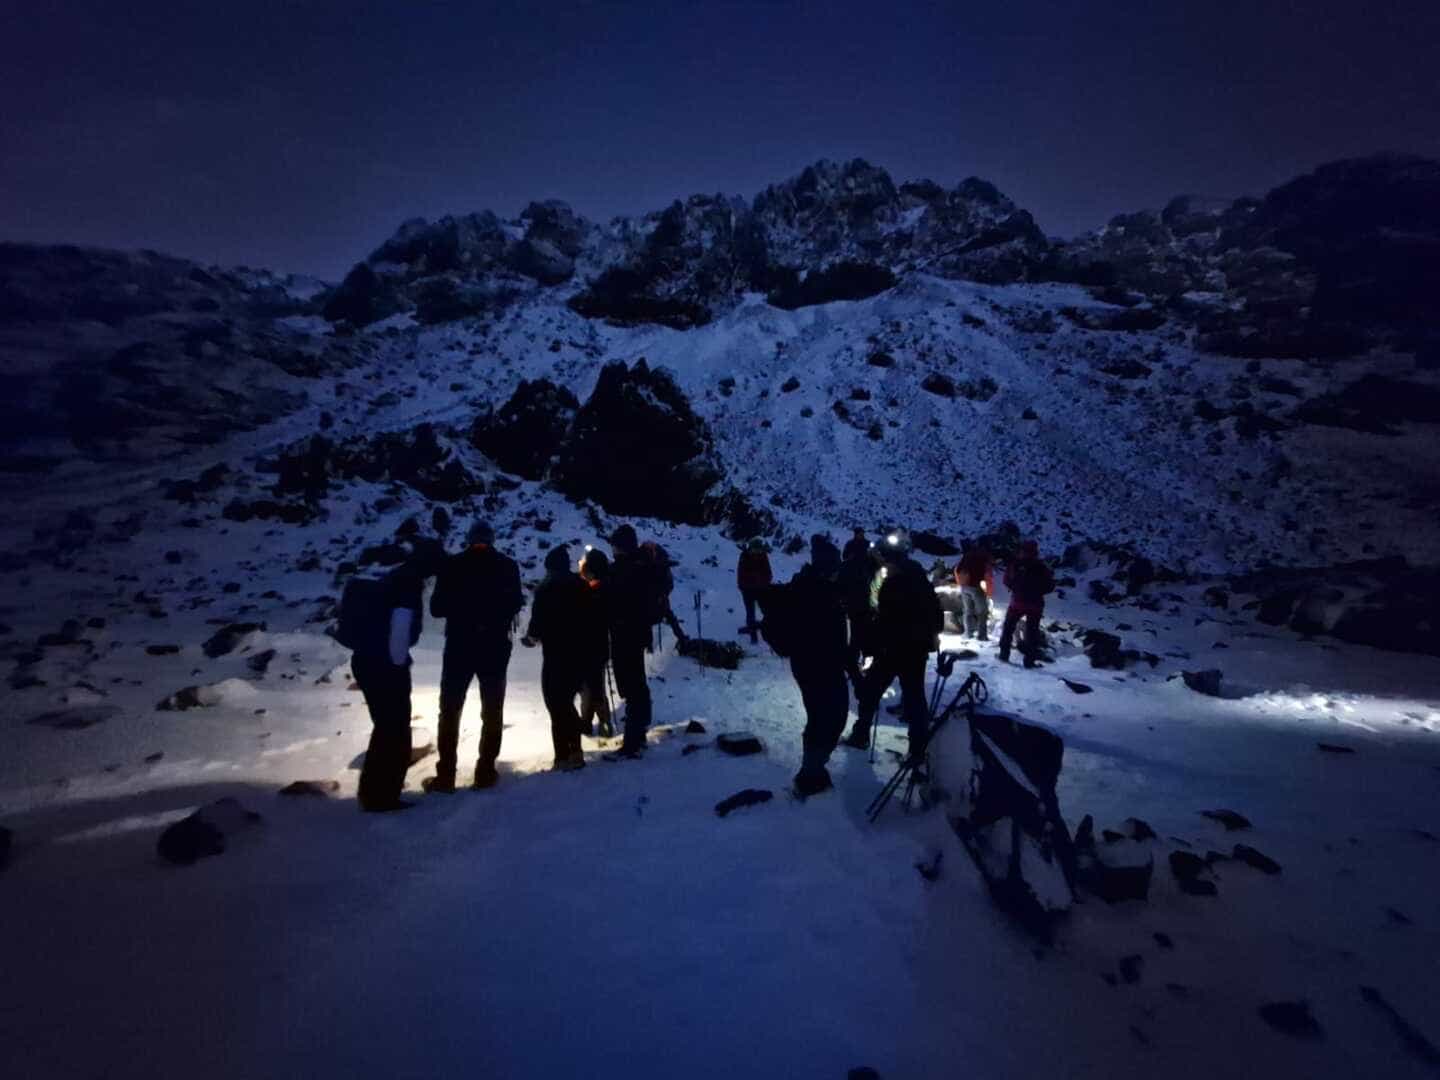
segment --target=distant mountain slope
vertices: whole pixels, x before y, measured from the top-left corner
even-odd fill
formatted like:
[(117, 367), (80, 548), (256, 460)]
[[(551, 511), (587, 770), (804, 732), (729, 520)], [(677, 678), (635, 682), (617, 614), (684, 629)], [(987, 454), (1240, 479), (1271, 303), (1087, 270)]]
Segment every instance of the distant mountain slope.
[[(1422, 301), (1440, 228), (1428, 202), (1440, 165), (1390, 156), (1327, 166), (1262, 198), (1215, 204), (1184, 197), (1067, 243), (1047, 239), (1029, 216), (986, 182), (896, 184), (874, 165), (821, 163), (749, 200), (700, 195), (639, 219), (590, 224), (561, 203), (534, 203), (514, 222), (486, 213), (406, 224), (334, 288), (250, 271), (220, 271), (157, 255), (0, 245), (0, 370), (10, 471), (62, 465), (70, 498), (142, 492), (222, 463), (233, 469), (201, 502), (266, 490), (278, 453), (317, 433), (347, 446), (342, 482), (377, 434), (396, 433), (362, 474), (385, 475), (391, 460), (411, 462), (392, 479), (427, 511), (448, 499), (456, 512), (504, 500), (496, 468), (476, 451), (475, 422), (501, 408), (523, 380), (545, 379), (583, 403), (604, 364), (641, 359), (673, 371), (717, 459), (695, 474), (748, 501), (747, 518), (788, 537), (818, 523), (903, 521), (953, 541), (1011, 520), (1053, 548), (1091, 538), (1120, 542), (1178, 569), (1254, 568), (1267, 562), (1314, 566), (1377, 555), (1440, 558), (1436, 321)], [(67, 494), (8, 483), (34, 518), (60, 513)], [(545, 476), (545, 455), (526, 451), (527, 473)], [(297, 520), (336, 507), (274, 509)]]

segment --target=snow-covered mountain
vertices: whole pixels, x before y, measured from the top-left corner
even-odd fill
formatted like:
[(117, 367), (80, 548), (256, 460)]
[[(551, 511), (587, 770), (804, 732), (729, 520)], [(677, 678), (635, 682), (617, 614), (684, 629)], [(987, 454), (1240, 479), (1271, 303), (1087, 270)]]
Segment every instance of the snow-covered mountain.
[[(251, 516), (300, 524), (334, 513), (347, 484), (390, 480), (421, 521), (503, 510), (508, 469), (608, 511), (723, 524), (737, 537), (759, 530), (787, 543), (818, 525), (909, 523), (936, 553), (1005, 524), (1039, 537), (1050, 552), (1101, 542), (1180, 577), (1284, 566), (1311, 570), (1305, 588), (1336, 585), (1324, 568), (1368, 560), (1383, 579), (1387, 557), (1427, 566), (1438, 559), (1436, 423), (1440, 418), (1436, 320), (1429, 306), (1440, 269), (1440, 164), (1394, 156), (1335, 163), (1260, 197), (1219, 204), (1186, 196), (1068, 242), (1048, 240), (1029, 215), (984, 181), (897, 183), (867, 162), (819, 163), (750, 199), (698, 195), (641, 218), (593, 224), (558, 202), (533, 203), (513, 222), (487, 212), (405, 224), (334, 288), (260, 272), (216, 270), (157, 255), (9, 245), (0, 248), (0, 338), (8, 477), (21, 507), (5, 539), (14, 566), (45, 558), (70, 517), (122, 500), (127, 514), (179, 508), (198, 523)], [(608, 367), (645, 358), (646, 370), (623, 378), (637, 407), (595, 408), (583, 454), (577, 417)], [(64, 485), (34, 485), (37, 470), (56, 470)], [(358, 549), (322, 556), (331, 571)]]
[[(1181, 200), (1060, 243), (985, 182), (897, 184), (874, 166), (820, 164), (750, 200), (697, 196), (640, 219), (591, 224), (560, 203), (405, 225), (336, 286), (154, 255), (0, 244), (1, 650), (8, 729), (0, 756), (1, 1036), (19, 1075), (446, 1075), (482, 1067), (504, 1076), (951, 1076), (1429, 1075), (1435, 1059), (1435, 740), (1440, 728), (1435, 335), (1436, 165), (1391, 157), (1332, 165), (1256, 200)], [(717, 816), (716, 804), (743, 788), (784, 792), (801, 754), (803, 709), (787, 664), (744, 636), (737, 670), (701, 669), (666, 642), (647, 660), (657, 718), (645, 762), (607, 763), (588, 738), (589, 768), (554, 776), (537, 649), (514, 649), (497, 790), (425, 797), (442, 659), (440, 627), (429, 619), (414, 652), (412, 810), (400, 816), (352, 814), (357, 762), (372, 727), (331, 626), (340, 585), (354, 572), (449, 547), (483, 516), (532, 589), (553, 545), (598, 542), (626, 518), (677, 558), (674, 607), (692, 632), (729, 639), (740, 619), (733, 540), (765, 533), (780, 579), (799, 569), (810, 532), (908, 523), (927, 557), (985, 533), (1002, 553), (1033, 533), (1061, 579), (1046, 615), (1049, 661), (1038, 671), (999, 662), (992, 641), (943, 637), (990, 686), (989, 709), (1043, 725), (1065, 742), (1057, 799), (1070, 827), (1091, 816), (1105, 843), (1149, 862), (1147, 901), (1078, 903), (1053, 948), (1040, 951), (995, 909), (942, 811), (867, 820), (865, 807), (907, 745), (889, 708), (880, 710), (877, 763), (855, 750), (834, 755), (835, 793)], [(156, 864), (160, 831), (221, 796), (232, 798), (230, 850), (184, 870)], [(964, 798), (971, 746), (958, 720), (938, 737), (930, 792)], [(764, 753), (729, 759), (711, 738), (742, 729), (760, 736)], [(1202, 867), (1211, 896), (1192, 896), (1174, 858)], [(473, 696), (460, 735), (467, 755), (479, 734)]]

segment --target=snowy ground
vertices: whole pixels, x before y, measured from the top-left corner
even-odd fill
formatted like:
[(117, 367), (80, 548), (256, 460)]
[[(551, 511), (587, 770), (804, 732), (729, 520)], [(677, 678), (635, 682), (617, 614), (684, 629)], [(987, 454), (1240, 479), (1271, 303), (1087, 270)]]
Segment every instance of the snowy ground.
[[(710, 425), (729, 476), (797, 533), (894, 516), (957, 538), (1013, 518), (1052, 555), (1071, 539), (1131, 540), (1163, 564), (1221, 570), (1277, 553), (1290, 564), (1395, 552), (1434, 559), (1435, 523), (1406, 491), (1433, 473), (1434, 441), (1314, 429), (1248, 443), (1187, 423), (1198, 395), (1222, 402), (1240, 374), (1155, 335), (1038, 334), (1015, 327), (1016, 314), (1089, 301), (1077, 290), (916, 281), (872, 301), (781, 313), (756, 302), (691, 333), (587, 324), (556, 304), (520, 306), (488, 327), (379, 328), (375, 368), (339, 385), (312, 383), (305, 413), (162, 465), (71, 463), (45, 481), (4, 479), (13, 512), (0, 522), (0, 654), (40, 684), (5, 687), (0, 822), (15, 832), (15, 852), (0, 876), (0, 1035), (6, 1077), (447, 1075), (836, 1076), (868, 1063), (886, 1077), (1423, 1076), (1426, 1067), (1358, 990), (1372, 985), (1433, 1042), (1440, 1042), (1435, 957), (1440, 933), (1440, 660), (1299, 639), (1201, 604), (1196, 585), (1156, 613), (1087, 603), (1084, 580), (1051, 605), (1051, 618), (1111, 630), (1162, 660), (1123, 674), (1094, 671), (1070, 644), (1041, 672), (999, 666), (990, 647), (976, 660), (996, 707), (1051, 726), (1067, 741), (1060, 803), (1072, 827), (1088, 812), (1104, 827), (1138, 815), (1158, 831), (1156, 882), (1148, 905), (1078, 906), (1051, 950), (1041, 950), (1000, 916), (940, 812), (865, 823), (864, 808), (892, 766), (843, 749), (832, 764), (838, 791), (800, 805), (782, 794), (799, 759), (800, 706), (785, 664), (758, 647), (735, 674), (701, 670), (667, 650), (651, 660), (658, 725), (648, 759), (553, 777), (535, 652), (515, 650), (500, 786), (377, 818), (354, 812), (355, 762), (369, 724), (324, 622), (337, 564), (432, 508), (411, 494), (389, 512), (372, 509), (387, 490), (358, 483), (330, 497), (328, 518), (302, 528), (220, 520), (230, 489), (194, 508), (162, 500), (160, 483), (223, 461), (240, 470), (334, 414), (336, 437), (471, 419), (477, 402), (501, 403), (521, 378), (554, 377), (586, 397), (602, 362), (643, 356), (670, 366)], [(732, 544), (714, 531), (640, 525), (680, 559), (675, 608), (693, 630), (697, 590), (705, 636), (730, 638), (741, 620)], [(546, 545), (599, 539), (584, 512), (529, 483), (506, 493), (495, 523), (533, 585)], [(160, 865), (153, 848), (163, 825), (224, 794), (265, 815), (247, 842), (187, 870)], [(1236, 841), (1198, 811), (1228, 806), (1255, 822), (1242, 838), (1284, 865), (1279, 878), (1221, 863), (1218, 899), (1181, 896), (1163, 863), (1179, 838), (1201, 853)], [(441, 627), (430, 624), (416, 654), (416, 724), (434, 731)], [(1294, 1041), (1259, 1020), (1260, 1004), (1304, 998), (1326, 1031), (1323, 1042)], [(917, 388), (927, 371), (998, 381), (990, 400), (942, 399)], [(683, 748), (740, 728), (763, 736), (765, 756), (740, 760)], [(235, 654), (210, 660), (201, 645), (221, 623), (265, 622)], [(1320, 393), (1355, 374), (1267, 361), (1265, 369)], [(1136, 355), (1155, 368), (1148, 385), (1120, 392), (1098, 367)], [(221, 704), (185, 712), (155, 709), (182, 686), (220, 684)], [(774, 789), (776, 801), (717, 820), (713, 804), (745, 786)], [(1202, 698), (1179, 682), (1181, 669), (1222, 667), (1226, 697)], [(290, 780), (335, 778), (343, 785), (334, 800), (278, 799)], [(968, 766), (963, 726), (946, 734), (944, 782), (958, 789)], [(79, 541), (61, 542), (73, 509), (97, 522)], [(75, 618), (84, 643), (35, 646)], [(927, 884), (913, 866), (943, 851), (941, 879)], [(1120, 958), (1140, 955), (1139, 982), (1117, 978)], [(834, 419), (834, 400), (851, 401), (859, 426)], [(477, 739), (473, 701), (462, 734), (467, 757)], [(876, 347), (895, 355), (894, 369), (865, 364)], [(270, 648), (276, 655), (262, 678), (247, 661)], [(1095, 687), (1077, 697), (1060, 676)], [(781, 577), (800, 560), (774, 556)], [(892, 725), (883, 750), (904, 748)]]
[[(19, 1076), (443, 1074), (481, 1068), (495, 1075), (836, 1076), (865, 1063), (889, 1077), (1183, 1075), (1425, 1076), (1358, 987), (1373, 984), (1431, 1039), (1440, 1039), (1433, 957), (1440, 940), (1440, 661), (1257, 633), (1254, 622), (1101, 610), (1067, 597), (1050, 614), (1090, 626), (1130, 625), (1125, 642), (1162, 654), (1162, 664), (1123, 675), (1094, 671), (1072, 647), (1039, 673), (999, 665), (989, 647), (977, 662), (998, 707), (1053, 726), (1068, 743), (1060, 797), (1071, 826), (1089, 812), (1104, 826), (1136, 814), (1158, 830), (1160, 863), (1178, 836), (1202, 851), (1235, 841), (1197, 811), (1230, 806), (1256, 823), (1243, 838), (1285, 866), (1279, 878), (1224, 863), (1218, 900), (1180, 896), (1162, 864), (1148, 905), (1077, 907), (1053, 950), (1041, 951), (993, 909), (978, 876), (938, 812), (865, 823), (864, 808), (891, 764), (840, 750), (836, 792), (801, 805), (783, 794), (797, 761), (802, 714), (784, 663), (759, 647), (735, 674), (701, 670), (667, 650), (651, 660), (659, 731), (644, 763), (593, 763), (579, 775), (550, 775), (536, 653), (516, 647), (499, 788), (431, 798), (403, 816), (365, 817), (350, 802), (369, 725), (337, 651), (312, 628), (276, 621), (242, 656), (203, 659), (204, 611), (164, 621), (181, 654), (150, 658), (140, 643), (159, 639), (141, 611), (114, 618), (87, 676), (117, 712), (79, 731), (15, 723), (0, 774), (4, 823), (16, 832), (17, 852), (0, 885), (6, 979), (0, 995), (0, 1036)], [(153, 854), (158, 829), (199, 804), (226, 793), (265, 815), (265, 825), (236, 849), (186, 870), (161, 866)], [(705, 633), (729, 637), (740, 618), (730, 582), (733, 548), (717, 534), (660, 532), (683, 565), (675, 606), (693, 624), (687, 601), (703, 588)], [(269, 674), (213, 709), (157, 713), (154, 703), (183, 684), (235, 676), (261, 647), (279, 650)], [(1307, 998), (1327, 1033), (1319, 1044), (1291, 1040), (1262, 1024), (1259, 1004)], [(433, 727), (441, 636), (431, 625), (416, 654), (416, 724)], [(738, 760), (682, 747), (737, 728), (762, 734), (765, 756)], [(1173, 677), (1182, 667), (1222, 666), (1228, 697), (1202, 698)], [(775, 789), (777, 801), (717, 820), (713, 804), (745, 786)], [(286, 781), (338, 777), (342, 794), (332, 801), (277, 799)], [(948, 733), (949, 784), (963, 782), (963, 728)], [(1121, 956), (1144, 957), (1140, 982), (1111, 986)], [(941, 880), (927, 885), (913, 865), (943, 850)], [(1351, 745), (1354, 756), (1319, 752), (1316, 741)], [(881, 747), (903, 749), (899, 727), (887, 727)], [(467, 752), (476, 739), (473, 703), (462, 736)], [(1059, 675), (1096, 688), (1077, 698)], [(699, 718), (709, 736), (678, 733)]]

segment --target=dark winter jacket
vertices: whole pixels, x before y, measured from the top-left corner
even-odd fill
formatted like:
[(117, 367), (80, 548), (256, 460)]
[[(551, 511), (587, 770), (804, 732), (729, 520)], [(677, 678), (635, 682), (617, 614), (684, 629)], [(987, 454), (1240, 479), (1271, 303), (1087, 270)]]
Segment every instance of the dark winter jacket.
[(1048, 566), (1038, 558), (1022, 557), (1007, 567), (1004, 577), (1004, 584), (1011, 593), (1009, 607), (1011, 611), (1023, 613), (1039, 613), (1043, 611), (1045, 596), (1054, 589), (1054, 577)]
[(586, 638), (586, 619), (590, 609), (589, 587), (577, 574), (566, 571), (547, 575), (535, 592), (526, 636), (541, 643), (546, 661), (579, 666), (585, 654)]
[(610, 659), (610, 630), (609, 597), (610, 583), (608, 577), (604, 580), (585, 580), (586, 590), (580, 616), (581, 654), (587, 668), (600, 668)]
[(518, 567), (514, 561), (487, 545), (476, 545), (459, 554), (448, 557), (440, 567), (430, 605), (431, 617), (446, 619), (446, 641), (490, 641), (508, 639), (514, 620), (524, 603)]
[(846, 562), (858, 557), (868, 557), (870, 549), (869, 541), (863, 537), (852, 537), (844, 546), (842, 553), (842, 560)]
[(870, 595), (871, 583), (877, 567), (867, 548), (861, 555), (844, 558), (837, 579), (846, 612), (854, 619), (864, 619), (871, 615)]
[(753, 551), (748, 549), (741, 552), (737, 565), (736, 577), (738, 586), (742, 592), (762, 589), (772, 584), (772, 571), (767, 554), (763, 551)]
[(808, 562), (791, 580), (789, 587), (789, 599), (803, 615), (804, 633), (799, 636), (790, 657), (792, 668), (798, 679), (812, 672), (842, 672), (848, 663), (848, 637), (846, 613), (840, 588), (836, 581), (817, 572)]
[(928, 576), (922, 567), (912, 559), (906, 558), (884, 567), (884, 577), (876, 594), (875, 615), (875, 634), (877, 647), (884, 652), (908, 654), (934, 652), (943, 624), (943, 611)]
[(649, 639), (652, 624), (651, 569), (645, 556), (638, 551), (624, 552), (616, 551), (604, 588), (608, 589), (608, 603), (607, 608), (612, 634), (616, 638), (630, 643)]

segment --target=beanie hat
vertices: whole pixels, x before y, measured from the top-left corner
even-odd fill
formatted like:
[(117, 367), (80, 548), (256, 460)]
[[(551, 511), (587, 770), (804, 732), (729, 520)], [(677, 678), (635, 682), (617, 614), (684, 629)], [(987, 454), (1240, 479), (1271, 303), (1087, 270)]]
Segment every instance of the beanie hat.
[(472, 524), (468, 533), (468, 542), (473, 545), (483, 544), (488, 545), (494, 543), (494, 530), (488, 521), (480, 520)]
[(616, 551), (622, 553), (633, 552), (638, 546), (638, 537), (633, 527), (628, 524), (622, 524), (614, 530), (609, 539)]
[(570, 560), (567, 546), (563, 544), (557, 544), (547, 553), (544, 560), (544, 565), (547, 570), (554, 573), (568, 572), (570, 565)]

